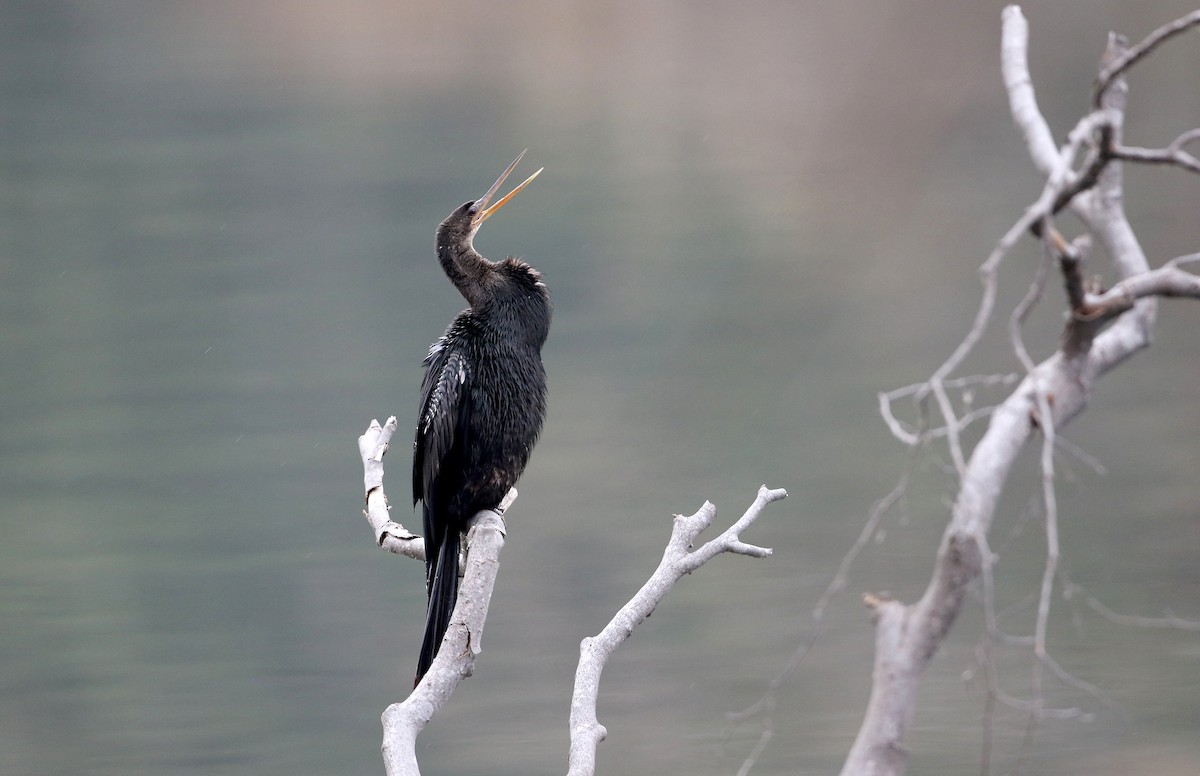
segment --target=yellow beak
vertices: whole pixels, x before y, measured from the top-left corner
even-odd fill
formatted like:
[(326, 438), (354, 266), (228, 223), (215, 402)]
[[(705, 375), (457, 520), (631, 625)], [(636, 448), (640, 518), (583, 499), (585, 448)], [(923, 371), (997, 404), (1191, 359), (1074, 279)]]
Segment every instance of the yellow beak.
[(538, 170), (507, 194), (489, 207), (488, 203), (505, 180), (521, 160), (526, 151), (522, 151), (518, 156), (505, 170), (489, 189), (475, 204), (478, 211), (471, 221), (472, 225), (477, 227), (489, 218), (538, 176), (544, 168)]

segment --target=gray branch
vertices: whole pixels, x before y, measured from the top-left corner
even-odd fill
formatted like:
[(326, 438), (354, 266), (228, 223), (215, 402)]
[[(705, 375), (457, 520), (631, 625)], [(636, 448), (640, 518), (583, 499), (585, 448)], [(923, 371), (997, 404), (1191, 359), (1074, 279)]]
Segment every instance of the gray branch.
[(1093, 96), (1094, 104), (1099, 106), (1103, 100), (1106, 92), (1115, 80), (1136, 63), (1156, 49), (1163, 42), (1200, 24), (1200, 10), (1196, 10), (1155, 30), (1136, 46), (1124, 48), (1120, 55), (1112, 58), (1106, 66), (1102, 68), (1096, 80)]
[(1111, 153), (1114, 157), (1122, 160), (1154, 164), (1174, 165), (1196, 173), (1200, 173), (1200, 159), (1186, 150), (1186, 146), (1200, 140), (1200, 128), (1194, 128), (1178, 136), (1174, 141), (1164, 148), (1151, 149), (1139, 147), (1121, 146), (1114, 148)]
[[(903, 774), (909, 758), (904, 742), (913, 719), (921, 676), (960, 612), (969, 584), (992, 565), (987, 539), (1001, 491), (1019, 454), (1036, 431), (1046, 431), (1045, 456), (1052, 448), (1054, 430), (1062, 427), (1084, 408), (1098, 378), (1149, 343), (1156, 318), (1156, 296), (1200, 296), (1200, 279), (1178, 268), (1180, 259), (1152, 272), (1123, 210), (1121, 169), (1111, 155), (1093, 154), (1081, 175), (1070, 169), (1070, 161), (1089, 141), (1119, 145), (1127, 91), (1121, 73), (1141, 57), (1126, 54), (1120, 37), (1112, 36), (1095, 111), (1083, 119), (1059, 150), (1037, 105), (1027, 63), (1028, 28), (1019, 8), (1010, 5), (1003, 13), (1002, 68), (1014, 122), (1024, 135), (1031, 159), (1047, 180), (1041, 196), (1010, 229), (983, 267), (985, 296), (968, 337), (926, 384), (942, 410), (960, 482), (950, 521), (941, 540), (931, 580), (922, 598), (911, 606), (880, 596), (866, 596), (876, 630), (876, 653), (871, 694), (863, 723), (842, 770), (843, 776)], [(1076, 295), (1063, 340), (1074, 344), (1032, 368), (1010, 396), (991, 413), (988, 429), (967, 458), (959, 446), (957, 419), (945, 394), (944, 380), (973, 347), (991, 316), (995, 298), (994, 269), (1016, 242), (1015, 235), (1031, 231), (1038, 234), (1059, 207), (1069, 206), (1106, 250), (1121, 281), (1108, 292)], [(1196, 25), (1193, 14), (1148, 37), (1143, 54), (1171, 35)], [(889, 420), (891, 431), (903, 440), (910, 435), (897, 433), (897, 424)]]

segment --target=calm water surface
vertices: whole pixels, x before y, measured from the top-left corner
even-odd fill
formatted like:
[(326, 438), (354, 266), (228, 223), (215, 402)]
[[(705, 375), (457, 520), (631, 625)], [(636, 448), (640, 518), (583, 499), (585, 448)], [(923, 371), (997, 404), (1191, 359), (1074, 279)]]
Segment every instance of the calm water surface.
[[(433, 261), (433, 227), (455, 205), (478, 194), (519, 149), (547, 172), (477, 240), (487, 255), (521, 254), (545, 272), (557, 311), (545, 357), (552, 387), (550, 420), (516, 505), (480, 669), (420, 740), (428, 772), (522, 774), (563, 770), (569, 690), (580, 637), (597, 631), (657, 563), (673, 515), (711, 500), (732, 520), (763, 482), (792, 491), (746, 539), (776, 548), (770, 561), (721, 557), (682, 584), (618, 655), (604, 677), (602, 768), (611, 773), (735, 773), (758, 731), (724, 729), (723, 714), (753, 702), (807, 630), (807, 616), (871, 507), (900, 474), (904, 455), (875, 416), (875, 392), (921, 379), (949, 352), (969, 322), (979, 292), (973, 269), (1039, 186), (1008, 123), (995, 63), (999, 7), (949, 11), (922, 3), (952, 34), (896, 9), (855, 2), (827, 11), (779, 6), (751, 12), (691, 7), (286, 3), (9, 3), (0, 10), (0, 327), (0, 516), (0, 774), (379, 773), (379, 712), (406, 693), (421, 634), (422, 567), (376, 550), (364, 519), (355, 440), (373, 416), (412, 419), (424, 350), (463, 304)], [(1059, 477), (1066, 568), (1072, 578), (1123, 612), (1200, 617), (1200, 522), (1197, 310), (1181, 301), (1164, 305), (1157, 345), (1107, 380), (1070, 435), (1108, 474), (1064, 454)], [(1188, 771), (1200, 757), (1200, 643), (1194, 635), (1120, 628), (1062, 601), (1052, 631), (1057, 658), (1117, 705), (1056, 684), (1050, 700), (1095, 712), (1095, 721), (1046, 723), (1032, 753), (1044, 772)], [(868, 589), (917, 596), (946, 515), (944, 460), (923, 460), (910, 496), (857, 567), (819, 645), (777, 701), (776, 736), (754, 773), (829, 772), (846, 753), (865, 704), (872, 637), (857, 595)], [(1140, 35), (1181, 8), (1125, 2), (1083, 18), (1083, 2), (1030, 7), (1040, 94), (1062, 134), (1085, 101), (1091, 65), (1110, 26)], [(982, 688), (965, 678), (980, 625), (973, 609), (929, 672), (913, 737), (915, 772), (959, 773), (978, 769)], [(1042, 553), (1030, 463), (1017, 477), (996, 532), (1009, 630), (1028, 633)], [(1152, 145), (1200, 122), (1194, 79), (1200, 48), (1195, 38), (1136, 79), (1132, 128)], [(1154, 262), (1196, 249), (1194, 177), (1132, 171), (1129, 204)], [(1028, 334), (1037, 356), (1056, 346), (1060, 299), (1054, 288)], [(389, 458), (389, 490), (398, 519), (410, 522), (404, 443)], [(1019, 757), (1024, 718), (998, 716), (997, 763), (1007, 769)], [(1024, 291), (1038, 255), (1026, 248), (1003, 279), (1008, 306)], [(1000, 664), (1010, 693), (1026, 694), (1030, 656), (1015, 648)], [(967, 368), (1003, 372), (1017, 367), (1000, 335)]]

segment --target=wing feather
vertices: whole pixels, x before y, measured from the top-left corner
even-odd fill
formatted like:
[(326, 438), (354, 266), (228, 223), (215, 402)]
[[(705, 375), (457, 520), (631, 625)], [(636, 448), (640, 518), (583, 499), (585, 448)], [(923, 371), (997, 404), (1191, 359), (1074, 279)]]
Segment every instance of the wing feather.
[(470, 363), (464, 354), (454, 348), (444, 338), (434, 344), (424, 362), (426, 370), (421, 389), (421, 407), (414, 446), (413, 477), (413, 502), (433, 496), (433, 485), (456, 441), (466, 426), (465, 414), (470, 387), (471, 373)]

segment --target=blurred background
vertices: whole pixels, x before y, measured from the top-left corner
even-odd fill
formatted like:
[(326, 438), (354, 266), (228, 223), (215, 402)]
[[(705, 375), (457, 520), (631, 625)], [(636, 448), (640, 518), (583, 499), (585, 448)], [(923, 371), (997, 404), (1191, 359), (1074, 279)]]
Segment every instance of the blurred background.
[[(568, 704), (579, 639), (600, 629), (657, 564), (675, 512), (689, 514), (710, 499), (733, 521), (763, 483), (790, 491), (744, 538), (776, 549), (768, 561), (723, 556), (683, 582), (612, 660), (603, 681), (601, 773), (733, 774), (759, 735), (754, 724), (728, 730), (723, 715), (753, 703), (808, 631), (808, 615), (870, 511), (905, 468), (905, 452), (877, 417), (876, 393), (925, 378), (962, 338), (978, 304), (977, 265), (1041, 187), (1008, 114), (998, 67), (1000, 2), (556, 3), (8, 0), (0, 19), (0, 774), (380, 774), (380, 712), (408, 692), (422, 631), (423, 565), (378, 551), (364, 518), (356, 439), (374, 416), (413, 424), (422, 357), (463, 303), (433, 258), (433, 228), (455, 205), (478, 196), (522, 147), (531, 149), (516, 176), (547, 169), (475, 242), (486, 256), (521, 255), (543, 271), (557, 309), (547, 346), (551, 414), (516, 503), (479, 669), (418, 742), (426, 773), (548, 774), (565, 770)], [(1065, 454), (1057, 464), (1065, 572), (1118, 611), (1200, 617), (1200, 342), (1195, 304), (1164, 302), (1155, 346), (1109, 376), (1066, 436), (1106, 469)], [(1106, 692), (1109, 703), (1051, 682), (1047, 702), (1094, 712), (1092, 721), (1045, 722), (1026, 752), (1021, 714), (996, 712), (996, 771), (1025, 763), (1050, 773), (1193, 773), (1200, 756), (1200, 636), (1120, 627), (1058, 598), (1050, 646), (1064, 667)], [(774, 738), (753, 773), (826, 773), (840, 766), (866, 707), (873, 635), (858, 594), (884, 590), (910, 601), (923, 589), (954, 485), (939, 454), (919, 459), (911, 491), (854, 569), (817, 646), (777, 697)], [(1137, 38), (1193, 7), (1183, 0), (1060, 0), (1027, 4), (1034, 85), (1058, 137), (1081, 113), (1110, 28)], [(976, 602), (928, 671), (911, 740), (913, 772), (937, 774), (978, 770), (984, 689), (971, 675), (981, 616)], [(1128, 142), (1160, 146), (1200, 121), (1200, 38), (1193, 32), (1137, 67), (1131, 78)], [(1044, 549), (1031, 460), (1014, 477), (993, 535), (1006, 629), (1028, 634)], [(1169, 169), (1129, 169), (1127, 207), (1153, 264), (1199, 249), (1200, 179)], [(1063, 296), (1053, 279), (1026, 332), (1035, 359), (1054, 352)], [(1041, 253), (1026, 241), (1002, 270), (1001, 317), (1027, 288)], [(411, 527), (406, 430), (387, 461), (394, 516)], [(963, 373), (1018, 370), (1000, 324)], [(999, 655), (1005, 690), (1027, 697), (1031, 655), (1018, 647)]]

